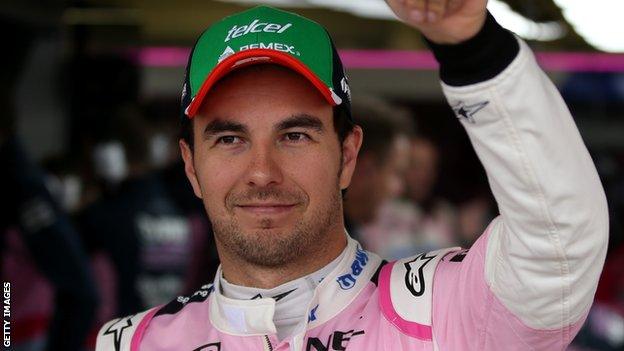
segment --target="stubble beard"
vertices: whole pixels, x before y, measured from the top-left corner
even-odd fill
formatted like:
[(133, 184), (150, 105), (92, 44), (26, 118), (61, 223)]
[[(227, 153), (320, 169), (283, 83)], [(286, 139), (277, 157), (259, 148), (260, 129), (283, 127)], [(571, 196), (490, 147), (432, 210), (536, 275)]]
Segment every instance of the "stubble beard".
[[(283, 266), (305, 258), (313, 258), (315, 251), (322, 250), (332, 232), (337, 226), (342, 216), (342, 199), (338, 182), (336, 182), (332, 197), (325, 205), (296, 223), (292, 230), (288, 231), (273, 229), (258, 229), (246, 232), (242, 230), (237, 220), (233, 218), (221, 220), (215, 219), (212, 223), (215, 236), (217, 240), (228, 253), (236, 256), (240, 259), (254, 265), (273, 268)], [(279, 198), (284, 198), (277, 190), (266, 190), (261, 192), (259, 197), (275, 195)], [(271, 228), (271, 220), (269, 218), (261, 220), (261, 228)]]

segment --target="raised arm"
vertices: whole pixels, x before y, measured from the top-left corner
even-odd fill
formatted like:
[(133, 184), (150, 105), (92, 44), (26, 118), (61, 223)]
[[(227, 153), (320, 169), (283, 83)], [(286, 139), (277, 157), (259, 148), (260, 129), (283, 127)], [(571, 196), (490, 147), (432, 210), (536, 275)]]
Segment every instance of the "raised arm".
[[(456, 345), (448, 340), (459, 330), (476, 333), (480, 345), (505, 344), (497, 339), (518, 337), (527, 341), (523, 348), (508, 347), (504, 349), (561, 349), (571, 340), (591, 305), (606, 252), (608, 224), (606, 199), (595, 168), (569, 112), (557, 90), (538, 66), (527, 45), (499, 26), (485, 11), (485, 0), (463, 1), (438, 21), (426, 21), (410, 12), (415, 5), (426, 1), (388, 1), (400, 18), (423, 31), (441, 66), (444, 93), (458, 118), (465, 128), (486, 172), (501, 214), (492, 222), (486, 233), (457, 268), (440, 266), (441, 279), (456, 280), (435, 285), (444, 289), (461, 288), (467, 293), (460, 296), (438, 291), (438, 297), (447, 296), (448, 305), (460, 310), (438, 308), (437, 314), (446, 320), (438, 322), (443, 345)], [(469, 18), (478, 18), (478, 9), (484, 15), (482, 23)], [(478, 291), (481, 278), (486, 292)], [(434, 332), (436, 328), (436, 309), (434, 300)], [(461, 37), (462, 30), (470, 35)]]

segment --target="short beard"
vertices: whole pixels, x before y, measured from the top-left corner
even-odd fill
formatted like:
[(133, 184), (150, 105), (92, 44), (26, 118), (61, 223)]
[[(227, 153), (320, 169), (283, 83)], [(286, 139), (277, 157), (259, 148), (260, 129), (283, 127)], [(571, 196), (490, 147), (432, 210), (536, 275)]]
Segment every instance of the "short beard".
[[(331, 230), (339, 223), (342, 216), (342, 199), (338, 183), (336, 183), (333, 195), (326, 205), (306, 218), (299, 221), (290, 233), (284, 232), (272, 233), (270, 229), (258, 229), (253, 232), (243, 232), (236, 220), (213, 220), (213, 228), (216, 239), (227, 252), (236, 256), (244, 261), (257, 266), (272, 268), (283, 266), (304, 258), (312, 258), (315, 252), (321, 252), (326, 244), (326, 238), (332, 235)], [(271, 223), (267, 223), (268, 228)]]

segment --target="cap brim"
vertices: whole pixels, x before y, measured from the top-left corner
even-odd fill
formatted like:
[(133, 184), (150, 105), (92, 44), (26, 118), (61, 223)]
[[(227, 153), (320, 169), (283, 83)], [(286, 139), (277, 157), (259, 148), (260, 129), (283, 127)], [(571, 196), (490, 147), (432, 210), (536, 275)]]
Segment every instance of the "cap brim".
[(233, 54), (225, 59), (216, 66), (202, 84), (198, 92), (186, 109), (185, 113), (189, 118), (193, 118), (199, 110), (206, 96), (212, 87), (224, 76), (237, 69), (248, 66), (258, 64), (275, 64), (289, 68), (304, 76), (321, 94), (327, 101), (330, 105), (334, 106), (341, 103), (340, 98), (305, 65), (294, 57), (286, 53), (269, 49), (249, 49)]

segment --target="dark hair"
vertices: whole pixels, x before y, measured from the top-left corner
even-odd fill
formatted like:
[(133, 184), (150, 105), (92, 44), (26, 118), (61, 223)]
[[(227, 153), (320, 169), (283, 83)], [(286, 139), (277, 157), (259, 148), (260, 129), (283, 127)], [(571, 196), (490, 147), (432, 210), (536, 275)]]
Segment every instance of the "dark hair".
[[(338, 139), (341, 145), (349, 134), (352, 132), (355, 125), (349, 115), (349, 111), (341, 105), (333, 107), (333, 121), (334, 129), (337, 133)], [(184, 140), (189, 146), (192, 152), (194, 147), (193, 130), (193, 121), (184, 115), (181, 118), (180, 138)]]

